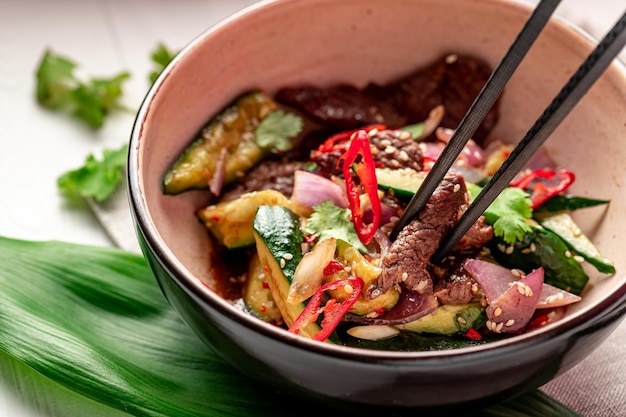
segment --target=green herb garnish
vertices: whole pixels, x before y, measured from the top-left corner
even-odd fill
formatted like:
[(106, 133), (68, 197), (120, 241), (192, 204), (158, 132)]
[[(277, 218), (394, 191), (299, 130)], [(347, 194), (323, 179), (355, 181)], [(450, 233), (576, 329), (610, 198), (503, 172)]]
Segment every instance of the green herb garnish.
[(163, 43), (159, 43), (155, 49), (151, 54), (151, 60), (155, 65), (153, 70), (149, 75), (149, 79), (151, 83), (155, 82), (157, 78), (166, 66), (169, 64), (176, 54), (176, 53), (169, 50)]
[(128, 145), (124, 145), (116, 150), (111, 150), (107, 149), (103, 150), (102, 159), (98, 160), (91, 153), (87, 158), (83, 166), (74, 170), (69, 171), (60, 176), (57, 180), (58, 187), (69, 196), (80, 196), (86, 198), (94, 198), (95, 201), (101, 202), (108, 198), (115, 190), (123, 178), (124, 168), (126, 164)]
[[(532, 216), (531, 202), (527, 193), (519, 188), (509, 187), (503, 190), (487, 209), (484, 213), (485, 219), (488, 224), (492, 225), (496, 236), (501, 237), (507, 243), (511, 244), (522, 239), (526, 233), (532, 232), (532, 227), (528, 221)], [(468, 184), (468, 190), (472, 196), (472, 199), (477, 197), (482, 188), (476, 185)]]
[(328, 200), (313, 207), (314, 211), (307, 221), (305, 228), (305, 233), (316, 235), (321, 240), (332, 237), (345, 241), (362, 252), (366, 252), (367, 250), (360, 240), (357, 234), (353, 223), (351, 220), (351, 214), (350, 210), (336, 206), (332, 201)]
[(282, 151), (287, 151), (291, 150), (293, 146), (290, 139), (294, 137), (300, 133), (303, 127), (303, 122), (302, 118), (293, 113), (282, 111), (284, 110), (274, 110), (265, 117), (258, 126), (255, 131), (255, 140), (258, 145), (263, 148), (268, 149), (273, 152)]
[(74, 73), (77, 66), (74, 62), (67, 58), (46, 50), (36, 73), (37, 82), (36, 95), (37, 101), (43, 106), (50, 109), (69, 112), (79, 119), (84, 121), (94, 128), (102, 127), (106, 115), (112, 111), (125, 108), (119, 102), (122, 93), (122, 84), (130, 77), (130, 73), (124, 72), (110, 78), (94, 78), (84, 81), (77, 78)]

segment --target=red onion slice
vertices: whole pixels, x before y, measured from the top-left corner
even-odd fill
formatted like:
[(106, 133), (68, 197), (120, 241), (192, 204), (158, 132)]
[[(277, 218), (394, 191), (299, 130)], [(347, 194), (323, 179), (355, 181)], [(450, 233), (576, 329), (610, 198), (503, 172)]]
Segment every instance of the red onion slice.
[(349, 206), (345, 191), (341, 186), (326, 178), (316, 174), (299, 170), (294, 172), (294, 185), (291, 200), (311, 208), (327, 200), (331, 200), (336, 205), (343, 208), (347, 208)]

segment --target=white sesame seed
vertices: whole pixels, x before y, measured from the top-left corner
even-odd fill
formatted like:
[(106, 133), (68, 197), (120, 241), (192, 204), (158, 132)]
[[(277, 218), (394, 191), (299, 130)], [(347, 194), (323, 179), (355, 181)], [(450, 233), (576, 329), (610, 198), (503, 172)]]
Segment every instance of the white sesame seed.
[(378, 132), (378, 129), (374, 128), (375, 129), (371, 129), (368, 133), (368, 136), (371, 137), (375, 136)]
[(460, 191), (461, 187), (460, 184), (455, 184), (453, 188), (453, 192), (457, 192)]
[(515, 320), (513, 319), (509, 319), (505, 324), (506, 327), (508, 327), (512, 326), (515, 322)]
[(349, 284), (345, 284), (343, 288), (346, 293), (351, 294), (352, 294), (354, 290), (352, 286)]
[(400, 167), (400, 165), (399, 161), (398, 161), (394, 159), (395, 160), (391, 160), (391, 165), (396, 168), (399, 167)]
[(521, 253), (524, 254), (529, 254), (531, 252), (529, 248), (525, 248), (521, 250)]
[(411, 133), (406, 131), (401, 131), (398, 135), (397, 137), (401, 140), (406, 140), (413, 137), (412, 136)]
[(516, 276), (517, 277), (523, 277), (525, 275), (523, 271), (519, 269), (512, 269), (511, 271), (512, 275)]
[(499, 307), (494, 310), (493, 315), (495, 317), (499, 317), (502, 313), (502, 309)]
[(473, 293), (477, 293), (478, 291), (478, 286), (475, 284), (474, 283), (471, 287), (471, 289)]
[(497, 246), (500, 251), (501, 252), (505, 252), (506, 248), (503, 244), (498, 244)]
[(382, 145), (380, 146), (388, 147), (392, 145), (392, 142), (388, 139), (383, 139), (384, 140), (381, 140), (380, 144)]
[(531, 243), (530, 246), (530, 251), (534, 253), (536, 250), (536, 245), (533, 243)]
[(292, 260), (293, 258), (293, 254), (289, 253), (286, 253), (281, 256), (286, 260)]
[(407, 272), (403, 272), (401, 276), (402, 281), (406, 281), (408, 279), (408, 275)]
[(500, 333), (503, 327), (504, 323), (502, 322), (498, 323), (497, 324), (495, 327), (495, 331), (496, 333)]
[(402, 150), (401, 150), (398, 157), (399, 157), (399, 159), (405, 162), (409, 160), (409, 156), (406, 151)]
[(512, 254), (514, 250), (514, 247), (511, 245), (506, 248), (505, 253), (508, 255)]
[(446, 64), (452, 64), (456, 62), (458, 58), (458, 55), (456, 54), (449, 54), (451, 55), (446, 56), (445, 60)]
[(467, 323), (467, 321), (464, 317), (460, 316), (457, 318), (457, 322), (462, 325), (466, 325)]
[(582, 256), (578, 255), (575, 255), (573, 258), (579, 263), (583, 263), (585, 260)]
[(280, 267), (283, 268), (285, 267), (286, 263), (285, 259), (283, 258), (281, 258), (279, 262), (280, 262)]
[(565, 256), (566, 258), (570, 258), (572, 255), (572, 253), (568, 250), (565, 251)]
[(384, 152), (387, 154), (392, 154), (396, 152), (397, 150), (397, 148), (393, 146), (390, 145), (390, 146), (385, 147)]

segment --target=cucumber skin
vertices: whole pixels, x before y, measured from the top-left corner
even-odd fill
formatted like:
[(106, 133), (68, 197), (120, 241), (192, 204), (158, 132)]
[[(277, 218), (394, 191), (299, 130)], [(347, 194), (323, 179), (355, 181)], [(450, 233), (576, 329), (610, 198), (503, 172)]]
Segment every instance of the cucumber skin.
[(508, 253), (510, 245), (506, 243), (498, 237), (494, 237), (488, 246), (494, 259), (499, 263), (508, 268), (516, 268), (528, 273), (537, 268), (543, 267), (545, 274), (545, 282), (578, 295), (581, 293), (589, 280), (588, 276), (579, 263), (572, 257), (565, 256), (569, 248), (558, 235), (542, 227), (535, 227), (531, 233), (527, 233), (522, 240), (512, 245), (512, 252)]

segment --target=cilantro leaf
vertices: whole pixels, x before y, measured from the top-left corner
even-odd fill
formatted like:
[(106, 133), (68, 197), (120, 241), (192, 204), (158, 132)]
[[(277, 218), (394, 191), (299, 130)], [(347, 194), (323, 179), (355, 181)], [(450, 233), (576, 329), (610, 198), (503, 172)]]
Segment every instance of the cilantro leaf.
[(174, 57), (177, 53), (170, 51), (163, 43), (159, 43), (155, 49), (151, 54), (151, 59), (154, 64), (156, 64), (153, 70), (149, 76), (150, 83), (154, 83), (159, 75)]
[(91, 153), (87, 158), (84, 165), (77, 169), (69, 171), (61, 175), (57, 180), (58, 187), (68, 196), (80, 196), (86, 198), (93, 198), (99, 202), (106, 200), (115, 190), (123, 178), (123, 174), (127, 156), (128, 145), (126, 144), (116, 150), (104, 149), (102, 160), (97, 160)]
[(76, 86), (76, 81), (73, 75), (76, 64), (69, 59), (53, 54), (50, 50), (46, 50), (36, 73), (37, 83), (36, 96), (39, 103), (48, 108), (55, 109), (63, 107), (67, 105), (71, 102), (71, 92)]
[(266, 116), (255, 130), (255, 140), (258, 145), (263, 148), (269, 149), (273, 152), (282, 151), (287, 151), (293, 148), (290, 139), (299, 134), (303, 127), (303, 122), (302, 118), (295, 114), (281, 110), (274, 110)]
[[(531, 202), (527, 193), (519, 188), (513, 187), (508, 187), (503, 190), (489, 207), (485, 210), (484, 214), (486, 222), (493, 226), (495, 235), (503, 238), (505, 242), (511, 244), (522, 239), (525, 233), (532, 232), (532, 227), (527, 220), (531, 218), (532, 214)], [(482, 188), (476, 185), (468, 185), (468, 189), (473, 199), (479, 194)]]
[(122, 83), (130, 77), (130, 73), (124, 72), (110, 78), (94, 78), (84, 82), (74, 75), (74, 70), (77, 65), (69, 59), (56, 54), (49, 50), (46, 50), (36, 73), (37, 82), (36, 95), (37, 101), (43, 106), (50, 109), (67, 111), (96, 129), (103, 125), (105, 116), (113, 110), (124, 108), (119, 102), (122, 93)]
[(313, 207), (314, 211), (307, 221), (305, 229), (305, 233), (315, 235), (321, 240), (330, 237), (334, 237), (342, 240), (348, 243), (364, 253), (367, 250), (360, 240), (357, 234), (351, 219), (351, 214), (349, 209), (345, 209), (335, 205), (332, 201), (328, 200), (318, 205)]

